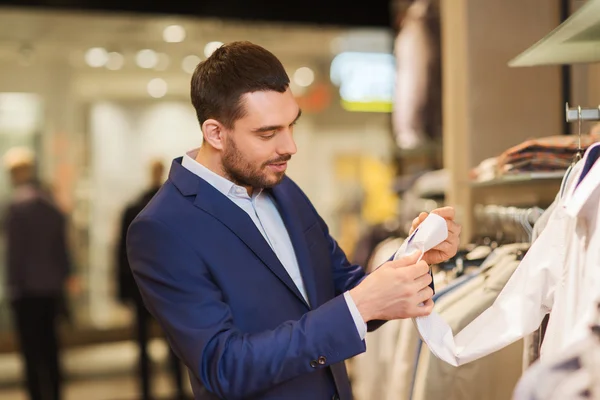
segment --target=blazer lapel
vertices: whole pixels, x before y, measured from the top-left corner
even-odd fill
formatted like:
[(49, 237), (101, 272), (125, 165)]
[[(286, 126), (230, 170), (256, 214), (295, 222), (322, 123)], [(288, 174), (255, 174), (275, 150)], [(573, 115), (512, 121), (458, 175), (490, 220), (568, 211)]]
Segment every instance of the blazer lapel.
[(316, 308), (318, 305), (317, 291), (313, 266), (310, 256), (308, 247), (300, 221), (297, 209), (294, 201), (289, 195), (282, 184), (274, 187), (271, 192), (291, 239), (307, 293), (308, 298), (311, 306)]
[(185, 196), (196, 195), (194, 205), (210, 214), (222, 223), (233, 233), (240, 238), (267, 267), (308, 307), (297, 287), (287, 272), (250, 217), (246, 213), (220, 192), (208, 183), (190, 172), (181, 165), (180, 159), (174, 161), (169, 178)]

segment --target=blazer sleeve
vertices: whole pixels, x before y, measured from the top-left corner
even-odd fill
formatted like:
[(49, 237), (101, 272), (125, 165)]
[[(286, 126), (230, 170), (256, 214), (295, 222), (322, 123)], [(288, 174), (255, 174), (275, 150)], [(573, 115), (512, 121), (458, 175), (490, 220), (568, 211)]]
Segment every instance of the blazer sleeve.
[[(130, 263), (146, 306), (163, 327), (174, 351), (208, 390), (225, 399), (240, 399), (249, 397), (292, 378), (342, 361), (365, 351), (365, 345), (355, 329), (344, 329), (355, 325), (342, 295), (338, 296), (320, 307), (305, 314), (300, 320), (285, 322), (274, 329), (256, 333), (246, 333), (239, 330), (234, 324), (231, 311), (200, 254), (173, 229), (161, 221), (142, 217), (134, 222), (128, 230), (127, 246)], [(315, 360), (322, 356), (326, 357), (326, 363), (320, 366)]]

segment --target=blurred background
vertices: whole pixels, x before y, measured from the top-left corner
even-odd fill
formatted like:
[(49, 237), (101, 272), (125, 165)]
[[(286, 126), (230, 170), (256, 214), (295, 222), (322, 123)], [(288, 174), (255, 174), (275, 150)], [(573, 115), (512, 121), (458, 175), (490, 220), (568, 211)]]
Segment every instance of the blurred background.
[[(572, 37), (583, 34), (584, 58), (557, 48), (528, 50), (585, 5), (586, 1), (552, 0), (375, 0), (355, 3), (332, 0), (289, 2), (228, 0), (200, 2), (157, 1), (0, 1), (0, 155), (23, 146), (33, 152), (35, 172), (65, 217), (72, 276), (76, 278), (65, 295), (59, 330), (66, 399), (141, 399), (137, 315), (132, 302), (122, 297), (118, 255), (124, 212), (157, 178), (156, 164), (164, 164), (164, 180), (172, 159), (201, 144), (202, 137), (189, 96), (189, 82), (195, 66), (223, 43), (247, 39), (272, 51), (284, 63), (304, 114), (295, 131), (299, 151), (290, 164), (289, 173), (309, 196), (350, 258), (368, 268), (382, 259), (376, 252), (384, 243), (393, 249), (406, 234), (408, 224), (418, 213), (446, 204), (456, 206), (466, 248), (483, 227), (477, 205), (548, 207), (557, 191), (565, 168), (542, 165), (499, 169), (497, 156), (530, 139), (552, 136), (576, 138), (580, 126), (565, 121), (565, 104), (597, 107), (600, 102), (600, 53), (598, 16), (571, 26)], [(27, 399), (24, 369), (5, 270), (10, 241), (3, 227), (0, 266), (0, 399)], [(158, 327), (150, 323), (147, 346), (154, 398), (175, 398), (168, 350)], [(5, 161), (6, 172), (0, 174), (0, 204), (7, 220), (16, 193), (11, 184), (11, 165)], [(583, 122), (582, 133), (592, 135), (593, 122)], [(190, 393), (184, 372), (184, 392)], [(497, 236), (496, 225), (486, 233)]]

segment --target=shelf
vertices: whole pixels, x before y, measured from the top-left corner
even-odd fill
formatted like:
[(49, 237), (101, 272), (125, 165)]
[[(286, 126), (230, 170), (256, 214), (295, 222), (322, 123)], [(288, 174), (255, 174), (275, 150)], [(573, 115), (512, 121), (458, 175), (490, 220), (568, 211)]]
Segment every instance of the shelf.
[(538, 172), (504, 176), (494, 180), (477, 182), (475, 181), (470, 183), (471, 187), (475, 188), (480, 187), (490, 187), (523, 184), (528, 184), (542, 182), (561, 183), (566, 171), (557, 171), (555, 172)]
[(508, 63), (509, 67), (521, 67), (545, 65), (553, 65), (600, 62), (600, 0), (589, 0), (577, 10), (577, 11), (545, 37)]

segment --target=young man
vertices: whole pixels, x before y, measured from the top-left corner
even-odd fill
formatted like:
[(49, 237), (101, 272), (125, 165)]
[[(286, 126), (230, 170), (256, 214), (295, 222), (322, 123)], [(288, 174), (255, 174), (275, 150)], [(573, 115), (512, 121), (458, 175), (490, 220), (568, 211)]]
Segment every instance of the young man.
[(359, 266), (350, 264), (307, 197), (294, 182), (285, 176), (287, 164), (296, 151), (293, 135), (294, 124), (300, 116), (300, 110), (289, 88), (289, 79), (280, 61), (265, 49), (247, 42), (235, 42), (221, 47), (197, 67), (192, 79), (191, 96), (204, 137), (204, 145), (173, 162), (169, 179), (131, 226), (128, 235), (128, 254), (133, 271), (146, 305), (163, 326), (173, 348), (189, 369), (196, 399), (351, 399), (351, 390), (343, 361), (365, 350), (364, 338), (368, 326), (377, 321), (428, 315), (433, 307), (428, 264), (454, 256), (458, 245), (459, 227), (453, 221), (453, 210), (445, 209), (439, 211), (447, 220), (451, 234), (448, 240), (417, 263), (418, 254), (386, 264), (366, 277)]

